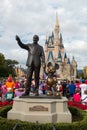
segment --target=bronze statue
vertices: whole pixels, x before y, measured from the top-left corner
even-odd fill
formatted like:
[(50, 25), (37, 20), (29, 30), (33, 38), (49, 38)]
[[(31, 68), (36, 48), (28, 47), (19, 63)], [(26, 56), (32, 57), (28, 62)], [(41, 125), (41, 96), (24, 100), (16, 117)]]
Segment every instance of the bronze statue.
[(56, 96), (60, 96), (58, 91), (57, 90), (56, 85), (58, 81), (56, 76), (55, 73), (58, 68), (59, 70), (59, 65), (57, 64), (56, 63), (54, 67), (51, 63), (50, 61), (47, 66), (47, 72), (45, 68), (44, 71), (47, 75), (48, 75), (46, 81), (46, 82), (48, 89), (47, 96), (53, 96), (51, 95)]
[(23, 44), (18, 36), (16, 34), (16, 39), (18, 43), (18, 45), (22, 48), (27, 50), (28, 52), (28, 56), (26, 66), (28, 67), (27, 72), (27, 73), (26, 88), (25, 93), (22, 95), (25, 96), (29, 95), (31, 88), (31, 82), (33, 73), (34, 71), (35, 86), (35, 95), (38, 95), (39, 81), (39, 77), (40, 73), (41, 61), (44, 68), (45, 64), (45, 56), (44, 52), (43, 47), (38, 44), (39, 38), (37, 35), (34, 35), (33, 38), (33, 43), (31, 44)]

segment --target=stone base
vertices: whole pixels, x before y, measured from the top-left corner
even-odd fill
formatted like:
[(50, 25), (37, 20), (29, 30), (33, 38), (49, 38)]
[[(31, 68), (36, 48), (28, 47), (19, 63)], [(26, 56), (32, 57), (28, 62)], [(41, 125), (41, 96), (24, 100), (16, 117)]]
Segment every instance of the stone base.
[(67, 103), (67, 99), (64, 97), (63, 97), (60, 99), (55, 99), (33, 98), (23, 98), (15, 97), (14, 100), (13, 107), (7, 114), (7, 118), (10, 119), (18, 119), (22, 121), (34, 122), (43, 123), (56, 123), (61, 122), (70, 123), (72, 122), (72, 118), (71, 114), (68, 109)]

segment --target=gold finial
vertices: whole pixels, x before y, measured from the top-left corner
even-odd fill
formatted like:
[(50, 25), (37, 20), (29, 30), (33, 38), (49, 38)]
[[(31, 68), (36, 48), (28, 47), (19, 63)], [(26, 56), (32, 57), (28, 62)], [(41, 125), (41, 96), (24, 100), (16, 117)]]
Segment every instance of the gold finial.
[(56, 26), (59, 26), (58, 17), (57, 11), (56, 13)]

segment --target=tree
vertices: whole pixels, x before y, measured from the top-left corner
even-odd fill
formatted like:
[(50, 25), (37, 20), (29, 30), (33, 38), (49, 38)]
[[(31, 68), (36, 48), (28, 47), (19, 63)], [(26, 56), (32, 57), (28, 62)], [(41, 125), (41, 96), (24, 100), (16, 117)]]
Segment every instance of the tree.
[(3, 76), (8, 73), (6, 73), (7, 64), (6, 64), (4, 55), (1, 53), (0, 54), (0, 76)]
[(5, 58), (3, 54), (1, 52), (0, 55), (0, 65), (6, 64), (5, 63)]
[(6, 60), (6, 61), (8, 68), (8, 72), (14, 76), (16, 76), (15, 69), (15, 65), (19, 64), (18, 61), (9, 59)]
[(2, 53), (0, 53), (0, 54), (0, 77), (6, 77), (10, 74), (14, 75), (13, 76), (17, 75), (15, 73), (15, 69), (14, 68), (16, 64), (20, 64), (15, 60), (7, 59), (7, 61)]
[(11, 67), (15, 67), (15, 65), (20, 64), (15, 60), (7, 59), (6, 61), (7, 65)]

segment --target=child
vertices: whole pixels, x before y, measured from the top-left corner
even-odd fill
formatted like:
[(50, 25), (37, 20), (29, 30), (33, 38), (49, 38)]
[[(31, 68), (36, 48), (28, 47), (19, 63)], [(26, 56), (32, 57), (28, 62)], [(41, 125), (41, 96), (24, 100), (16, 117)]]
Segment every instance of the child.
[(7, 102), (8, 101), (12, 101), (14, 97), (14, 93), (13, 93), (11, 88), (7, 88), (7, 92), (5, 96)]

